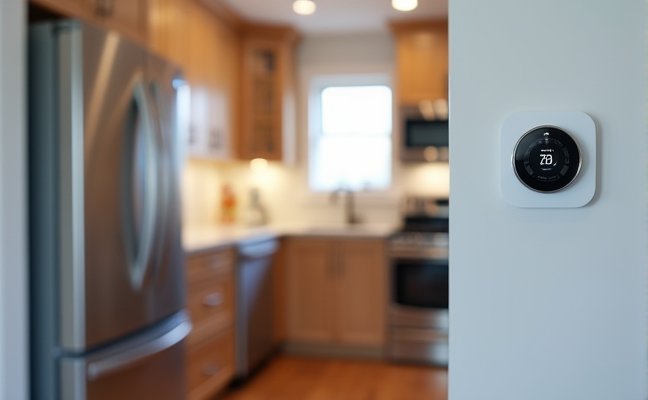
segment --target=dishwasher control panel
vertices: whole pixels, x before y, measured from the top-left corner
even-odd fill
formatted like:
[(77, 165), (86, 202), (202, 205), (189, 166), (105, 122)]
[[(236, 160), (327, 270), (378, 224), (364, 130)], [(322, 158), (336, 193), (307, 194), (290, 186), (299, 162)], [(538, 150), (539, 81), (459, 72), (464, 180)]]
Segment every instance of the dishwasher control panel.
[(596, 190), (596, 130), (594, 122), (589, 115), (582, 112), (567, 112), (527, 111), (515, 113), (507, 117), (502, 125), (501, 136), (501, 187), (503, 199), (515, 206), (529, 208), (565, 208), (582, 207), (591, 201)]

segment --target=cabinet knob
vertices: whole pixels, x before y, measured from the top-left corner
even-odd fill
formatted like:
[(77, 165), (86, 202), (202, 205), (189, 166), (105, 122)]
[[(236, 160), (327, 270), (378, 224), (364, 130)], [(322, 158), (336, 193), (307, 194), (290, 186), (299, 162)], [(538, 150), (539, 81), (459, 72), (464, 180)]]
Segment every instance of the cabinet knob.
[(109, 17), (113, 16), (114, 12), (114, 0), (96, 0), (95, 3), (95, 10), (96, 14), (102, 17)]
[(223, 304), (223, 296), (221, 293), (215, 292), (207, 295), (203, 298), (202, 303), (204, 306), (212, 308), (217, 307)]

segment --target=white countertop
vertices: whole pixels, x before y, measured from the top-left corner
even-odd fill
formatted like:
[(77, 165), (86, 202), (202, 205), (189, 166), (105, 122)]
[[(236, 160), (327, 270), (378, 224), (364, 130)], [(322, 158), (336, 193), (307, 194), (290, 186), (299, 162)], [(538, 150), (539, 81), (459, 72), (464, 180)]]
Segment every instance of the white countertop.
[(386, 238), (398, 229), (397, 225), (384, 223), (351, 225), (329, 224), (278, 224), (259, 227), (248, 227), (239, 225), (225, 226), (215, 225), (211, 226), (186, 228), (183, 233), (183, 244), (186, 252), (190, 253), (210, 250), (240, 244), (245, 242), (276, 238), (283, 236), (332, 237), (355, 238)]

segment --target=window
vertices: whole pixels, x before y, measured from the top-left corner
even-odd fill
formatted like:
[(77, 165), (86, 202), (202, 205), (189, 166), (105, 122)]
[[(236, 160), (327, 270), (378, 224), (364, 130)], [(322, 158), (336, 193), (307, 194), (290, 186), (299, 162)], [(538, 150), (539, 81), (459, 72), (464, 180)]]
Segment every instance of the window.
[(320, 85), (312, 92), (310, 112), (309, 169), (309, 188), (314, 191), (331, 191), (339, 188), (372, 191), (389, 189), (391, 183), (392, 157), (392, 92), (389, 86), (382, 84), (362, 84), (344, 85)]

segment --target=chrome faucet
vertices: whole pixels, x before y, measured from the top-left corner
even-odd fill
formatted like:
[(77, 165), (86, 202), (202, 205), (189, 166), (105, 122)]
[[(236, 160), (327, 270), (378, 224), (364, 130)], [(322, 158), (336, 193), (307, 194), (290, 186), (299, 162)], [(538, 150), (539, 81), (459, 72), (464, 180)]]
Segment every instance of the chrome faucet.
[(345, 224), (351, 225), (358, 224), (362, 222), (362, 218), (357, 214), (355, 207), (355, 199), (354, 192), (350, 189), (345, 187), (340, 187), (331, 193), (331, 203), (337, 203), (337, 200), (340, 195), (344, 195), (345, 201), (344, 205), (345, 213)]

